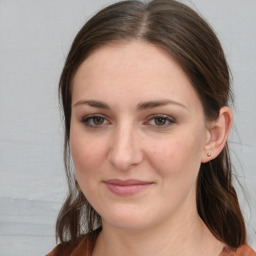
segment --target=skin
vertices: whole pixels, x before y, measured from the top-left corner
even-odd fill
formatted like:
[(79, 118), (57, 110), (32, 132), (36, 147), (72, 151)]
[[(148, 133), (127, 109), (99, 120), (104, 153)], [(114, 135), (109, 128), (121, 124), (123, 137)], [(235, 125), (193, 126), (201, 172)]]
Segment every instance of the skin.
[[(211, 160), (219, 154), (225, 144), (232, 121), (232, 115), (230, 109), (226, 107), (222, 108), (218, 120), (207, 122), (199, 97), (181, 68), (169, 54), (157, 46), (141, 41), (111, 43), (96, 50), (81, 64), (74, 77), (72, 88), (72, 109), (70, 139), (70, 146), (78, 182), (85, 196), (102, 218), (103, 230), (98, 238), (93, 255), (138, 255), (169, 255), (201, 255), (218, 256), (224, 245), (211, 234), (198, 215), (196, 208), (196, 181), (201, 163)], [(135, 179), (150, 182), (149, 186), (135, 194), (127, 195), (118, 195), (110, 191), (105, 181), (111, 179)], [(211, 156), (206, 156), (209, 151)]]

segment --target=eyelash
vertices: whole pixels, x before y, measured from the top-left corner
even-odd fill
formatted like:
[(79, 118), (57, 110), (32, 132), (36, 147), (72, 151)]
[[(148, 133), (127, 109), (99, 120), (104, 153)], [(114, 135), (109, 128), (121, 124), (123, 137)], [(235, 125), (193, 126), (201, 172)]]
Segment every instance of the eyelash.
[[(103, 126), (105, 121), (109, 122), (110, 123), (105, 117), (99, 114), (95, 114), (93, 115), (89, 115), (82, 119), (82, 123), (86, 124), (84, 125), (91, 128), (99, 128)], [(152, 124), (152, 125), (157, 127), (158, 128), (166, 128), (166, 127), (171, 125), (175, 123), (176, 122), (175, 119), (163, 114), (156, 114), (149, 117), (149, 119), (143, 124), (147, 124), (154, 120), (156, 121), (156, 119), (163, 119), (165, 123), (163, 125), (156, 125), (156, 123)], [(98, 125), (94, 123), (91, 122), (93, 122), (95, 118), (102, 118), (103, 120), (103, 124), (100, 124)], [(167, 122), (169, 123), (166, 124), (166, 122)]]
[(99, 128), (103, 125), (99, 125), (94, 124), (90, 123), (93, 122), (94, 118), (102, 118), (104, 123), (105, 120), (107, 119), (103, 116), (99, 114), (93, 114), (95, 115), (90, 115), (85, 117), (82, 119), (82, 123), (86, 124), (84, 125), (91, 128)]
[[(162, 119), (166, 122), (162, 125), (158, 125), (154, 124), (153, 125), (159, 128), (166, 128), (166, 127), (171, 125), (175, 123), (175, 119), (163, 114), (157, 114), (150, 116), (149, 121), (145, 122), (147, 123), (153, 120), (157, 121), (155, 120), (158, 119)], [(165, 123), (168, 122), (167, 124)]]

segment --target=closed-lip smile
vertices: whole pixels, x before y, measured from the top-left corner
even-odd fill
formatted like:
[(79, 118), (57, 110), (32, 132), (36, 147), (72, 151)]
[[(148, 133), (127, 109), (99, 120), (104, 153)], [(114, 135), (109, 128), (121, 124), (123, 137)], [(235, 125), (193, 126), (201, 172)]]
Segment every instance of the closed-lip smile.
[(105, 183), (108, 189), (113, 193), (117, 195), (123, 196), (136, 194), (154, 184), (154, 182), (149, 181), (145, 181), (134, 179), (123, 180), (117, 179), (109, 179), (102, 182)]

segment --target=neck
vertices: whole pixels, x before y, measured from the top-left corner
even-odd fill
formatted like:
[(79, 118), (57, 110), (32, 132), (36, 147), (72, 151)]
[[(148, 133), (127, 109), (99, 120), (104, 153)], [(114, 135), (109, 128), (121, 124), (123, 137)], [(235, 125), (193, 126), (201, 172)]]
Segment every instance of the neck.
[(210, 232), (198, 215), (196, 211), (193, 213), (188, 213), (172, 220), (168, 223), (158, 224), (157, 226), (142, 230), (130, 230), (117, 228), (103, 222), (103, 229), (98, 238), (93, 255), (94, 256), (131, 256), (129, 255), (137, 256), (141, 256), (145, 255), (150, 256), (178, 256), (198, 255), (211, 256), (218, 256), (222, 250), (224, 245), (215, 238)]

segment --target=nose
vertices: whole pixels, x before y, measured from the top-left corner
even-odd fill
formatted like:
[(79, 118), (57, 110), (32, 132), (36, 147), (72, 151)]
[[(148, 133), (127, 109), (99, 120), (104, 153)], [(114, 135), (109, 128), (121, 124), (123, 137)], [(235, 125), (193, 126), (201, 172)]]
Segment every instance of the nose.
[(134, 129), (126, 127), (120, 127), (118, 130), (113, 132), (114, 133), (112, 139), (111, 145), (108, 156), (108, 159), (115, 168), (119, 170), (127, 170), (139, 164), (143, 161), (143, 153), (141, 149), (140, 141), (136, 133), (136, 129)]

